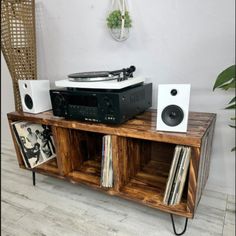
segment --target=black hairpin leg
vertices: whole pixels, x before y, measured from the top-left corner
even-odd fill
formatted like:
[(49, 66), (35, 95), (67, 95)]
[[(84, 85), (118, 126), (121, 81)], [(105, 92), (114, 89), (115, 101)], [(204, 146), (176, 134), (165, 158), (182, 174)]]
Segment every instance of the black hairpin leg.
[(187, 228), (188, 220), (188, 218), (186, 218), (184, 229), (181, 233), (177, 233), (176, 231), (175, 224), (173, 217), (172, 213), (171, 215), (170, 213), (173, 228), (175, 235), (183, 235), (185, 232)]
[(36, 182), (35, 173), (36, 172), (32, 171), (32, 176), (33, 184), (35, 187)]

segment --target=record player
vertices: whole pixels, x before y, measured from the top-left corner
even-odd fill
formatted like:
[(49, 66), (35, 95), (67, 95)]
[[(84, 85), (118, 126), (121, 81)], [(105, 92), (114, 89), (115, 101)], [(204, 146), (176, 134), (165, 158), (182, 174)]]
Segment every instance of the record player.
[(84, 121), (88, 121), (111, 124), (120, 124), (151, 107), (152, 103), (152, 83), (146, 84), (143, 82), (146, 80), (141, 77), (133, 77), (133, 73), (135, 70), (135, 66), (128, 67), (130, 68), (114, 71), (107, 71), (87, 72), (77, 73), (69, 75), (67, 80), (55, 81), (56, 86), (61, 88), (50, 90), (50, 94), (52, 105), (54, 115), (68, 119)]

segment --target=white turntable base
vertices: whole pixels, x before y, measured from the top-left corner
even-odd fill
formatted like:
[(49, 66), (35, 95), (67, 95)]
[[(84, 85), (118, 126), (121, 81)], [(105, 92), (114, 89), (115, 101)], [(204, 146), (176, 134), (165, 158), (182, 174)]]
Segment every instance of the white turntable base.
[(94, 82), (76, 82), (68, 80), (69, 79), (56, 81), (55, 80), (55, 84), (57, 87), (61, 87), (66, 88), (64, 87), (73, 88), (77, 88), (96, 89), (120, 89), (124, 88), (137, 84), (144, 82), (145, 82), (145, 79), (142, 77), (133, 77), (135, 78), (130, 78), (126, 80), (118, 82), (117, 81), (117, 80), (104, 81)]

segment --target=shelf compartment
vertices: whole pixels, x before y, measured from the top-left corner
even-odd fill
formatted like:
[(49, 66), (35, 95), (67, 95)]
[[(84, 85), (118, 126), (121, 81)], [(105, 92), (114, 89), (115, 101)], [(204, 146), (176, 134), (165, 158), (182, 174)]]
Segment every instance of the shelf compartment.
[(60, 175), (60, 171), (59, 171), (56, 158), (54, 158), (38, 166), (33, 169), (32, 170), (36, 172), (45, 173), (55, 176), (56, 176)]
[[(146, 205), (166, 211), (185, 216), (190, 217), (192, 216), (188, 209), (187, 203), (188, 181), (186, 181), (183, 196), (180, 204), (171, 206), (163, 204), (163, 199), (166, 186), (175, 148), (176, 145), (167, 143), (148, 141), (141, 140), (133, 138), (118, 137), (117, 142), (122, 148), (122, 152), (118, 152), (117, 157), (119, 161), (116, 165), (118, 170), (114, 173), (121, 173), (120, 177), (116, 177), (116, 189), (119, 193), (119, 194), (128, 199), (132, 199), (136, 201), (141, 202)], [(122, 170), (124, 174), (122, 177)]]
[(180, 204), (171, 206), (163, 204), (163, 199), (170, 166), (162, 162), (151, 160), (147, 165), (132, 178), (130, 180), (128, 184), (121, 188), (121, 194), (126, 198), (135, 200), (149, 206), (170, 212), (174, 212), (174, 213), (178, 212), (179, 216), (180, 214), (186, 216), (187, 213), (191, 218), (191, 214), (188, 214), (186, 194), (186, 190), (183, 198)]
[(81, 182), (93, 185), (100, 186), (101, 169), (102, 155), (102, 140), (103, 134), (98, 133), (94, 132), (86, 132), (78, 130), (61, 128), (62, 127), (53, 127), (53, 133), (61, 138), (56, 140), (56, 144), (59, 158), (58, 159), (59, 168), (62, 175), (69, 179), (73, 182), (74, 181)]
[(155, 189), (158, 193), (162, 194), (165, 190), (165, 188), (167, 180), (170, 167), (169, 164), (168, 164), (154, 160), (150, 160), (142, 169), (143, 170), (138, 171), (136, 175), (135, 176), (131, 178), (130, 182), (135, 184), (139, 184), (141, 186)]
[[(51, 111), (37, 114), (33, 114), (21, 112), (13, 112), (7, 114), (19, 164), (20, 167), (26, 169), (17, 143), (11, 125), (12, 122), (22, 120), (51, 126), (56, 148), (57, 167), (53, 162), (43, 164), (34, 169), (43, 174), (50, 175), (76, 183), (84, 183), (112, 195), (120, 196), (163, 211), (191, 218), (193, 217), (199, 202), (209, 174), (210, 158), (213, 137), (216, 118), (216, 114), (190, 112), (189, 117), (188, 133), (157, 132), (155, 127), (157, 112), (156, 110), (150, 110), (121, 125), (108, 125), (89, 122), (83, 122), (67, 120), (53, 116)], [(162, 201), (165, 187), (164, 183), (167, 179), (168, 168), (170, 168), (174, 148), (176, 144), (191, 146), (192, 148), (188, 180), (185, 186), (184, 195), (181, 203), (177, 205), (171, 206), (163, 205)], [(108, 134), (112, 135), (112, 147), (114, 178), (114, 187), (111, 189), (100, 188), (100, 183), (101, 147), (94, 153), (94, 142), (88, 142), (84, 133), (88, 132), (89, 140), (97, 139), (95, 142), (98, 146), (103, 134)], [(90, 145), (84, 150), (80, 147), (86, 142)], [(88, 148), (92, 150), (89, 155), (86, 153)], [(96, 135), (90, 135), (92, 131)], [(81, 140), (84, 140), (81, 145)]]
[(101, 160), (97, 159), (95, 160), (90, 160), (82, 162), (81, 166), (78, 169), (71, 172), (66, 176), (73, 181), (96, 186), (96, 187), (100, 186), (101, 168)]
[(73, 182), (77, 183), (77, 182), (92, 186), (97, 187), (101, 186), (100, 185), (100, 176), (96, 176), (81, 172), (82, 171), (74, 171), (70, 172), (67, 176), (67, 178)]
[(192, 218), (192, 213), (188, 211), (187, 202), (184, 198), (180, 204), (171, 206), (163, 204), (163, 194), (157, 190), (157, 188), (146, 184), (140, 181), (139, 182), (134, 179), (133, 179), (124, 187), (123, 187), (119, 194), (121, 196), (127, 199), (136, 201), (137, 202), (141, 203), (150, 207), (165, 211), (166, 212), (173, 213), (178, 215), (187, 217)]

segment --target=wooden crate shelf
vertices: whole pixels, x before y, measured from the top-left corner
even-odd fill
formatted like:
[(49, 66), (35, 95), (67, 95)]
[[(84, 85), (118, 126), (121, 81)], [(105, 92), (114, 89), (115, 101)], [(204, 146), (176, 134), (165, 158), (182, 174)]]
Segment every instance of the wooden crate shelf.
[[(156, 131), (156, 110), (150, 110), (139, 115), (134, 119), (120, 125), (109, 125), (87, 122), (71, 121), (56, 117), (54, 117), (51, 111), (38, 114), (32, 114), (20, 112), (13, 112), (8, 114), (8, 118), (20, 168), (25, 168), (18, 145), (16, 141), (10, 124), (15, 121), (29, 121), (33, 123), (50, 125), (52, 130), (56, 149), (56, 160), (45, 163), (35, 168), (35, 172), (39, 172), (43, 174), (52, 176), (67, 180), (74, 183), (82, 183), (111, 195), (115, 195), (127, 199), (132, 200), (156, 209), (189, 218), (193, 218), (207, 180), (209, 174), (210, 158), (216, 115), (211, 113), (190, 112), (187, 133), (182, 133), (160, 132)], [(189, 169), (182, 199), (180, 204), (171, 206), (163, 204), (163, 198), (174, 151), (176, 145), (186, 145), (192, 147), (191, 156)], [(102, 137), (107, 134), (111, 135), (114, 179), (114, 184), (112, 188), (103, 188), (100, 186), (102, 157)]]
[(58, 168), (56, 159), (52, 159), (48, 161), (47, 162), (40, 165), (34, 168), (35, 173), (36, 172), (38, 172), (43, 173), (41, 172), (49, 173), (54, 176), (58, 176), (60, 173), (60, 172)]

